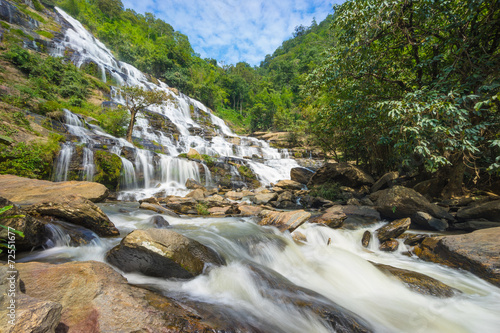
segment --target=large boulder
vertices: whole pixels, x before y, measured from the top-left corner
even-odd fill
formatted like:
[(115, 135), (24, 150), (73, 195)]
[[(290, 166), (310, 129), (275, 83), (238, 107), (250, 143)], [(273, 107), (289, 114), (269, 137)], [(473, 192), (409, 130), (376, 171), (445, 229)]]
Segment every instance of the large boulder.
[[(113, 269), (104, 263), (90, 261), (88, 262), (72, 262), (55, 265), (47, 263), (32, 262), (16, 264), (22, 286), (17, 296), (25, 295), (37, 300), (48, 310), (62, 308), (59, 320), (56, 313), (50, 317), (50, 311), (44, 311), (48, 314), (36, 330), (18, 330), (14, 332), (54, 332), (54, 330), (39, 330), (57, 322), (55, 332), (199, 332), (226, 331), (231, 328), (231, 324), (224, 323), (216, 318), (203, 318), (207, 313), (205, 305), (198, 309), (181, 304), (177, 301), (145, 289), (128, 284), (126, 279)], [(21, 307), (17, 309), (20, 315), (17, 322), (20, 328), (34, 326), (30, 321), (34, 319), (31, 314), (21, 315), (31, 309)], [(0, 315), (5, 318), (3, 311), (6, 307), (1, 304)], [(7, 269), (4, 265), (1, 269)]]
[(412, 223), (422, 228), (430, 230), (434, 230), (443, 231), (447, 229), (448, 229), (449, 225), (445, 219), (439, 219), (434, 217), (427, 213), (423, 212), (417, 212), (411, 217)]
[(291, 169), (290, 174), (291, 180), (298, 182), (298, 183), (306, 185), (310, 180), (314, 172), (309, 169), (300, 167), (296, 167)]
[(313, 217), (310, 221), (312, 223), (317, 223), (324, 224), (332, 228), (337, 228), (341, 227), (344, 221), (347, 217), (345, 213), (342, 211), (341, 206), (334, 206), (329, 208), (321, 215)]
[(394, 186), (394, 187), (376, 192), (370, 195), (370, 199), (375, 203), (376, 208), (384, 218), (395, 219), (410, 217), (419, 212), (425, 212), (437, 218), (441, 219), (443, 218), (452, 222), (454, 219), (445, 209), (429, 202), (426, 198), (414, 190), (412, 189), (401, 186)]
[(274, 201), (277, 200), (278, 196), (278, 194), (276, 193), (259, 193), (252, 197), (251, 199), (254, 204), (261, 205), (269, 203), (270, 201)]
[(281, 212), (265, 210), (260, 213), (260, 215), (262, 218), (258, 225), (276, 226), (281, 232), (288, 231), (292, 232), (310, 218), (311, 214), (303, 210), (292, 211), (288, 212)]
[(281, 180), (275, 185), (278, 187), (287, 190), (301, 190), (302, 188), (302, 184), (298, 182), (291, 180)]
[(122, 239), (121, 243), (109, 251), (106, 257), (107, 261), (117, 267), (126, 272), (139, 272), (150, 276), (170, 278), (190, 278), (201, 274), (206, 264), (218, 265), (225, 264), (219, 255), (209, 248), (196, 241), (186, 237), (172, 230), (166, 229), (149, 229), (147, 230), (135, 230)]
[(419, 246), (415, 247), (414, 252), (422, 259), (470, 271), (476, 275), (500, 287), (500, 241), (500, 228), (491, 228), (489, 229), (480, 230), (467, 234), (425, 238)]
[(345, 162), (341, 162), (339, 163), (328, 163), (323, 166), (314, 173), (307, 185), (309, 187), (326, 183), (331, 182), (339, 183), (340, 185), (352, 187), (358, 187), (364, 185), (371, 185), (374, 183), (374, 179), (368, 174), (359, 168)]
[(187, 189), (204, 189), (204, 187), (201, 183), (196, 180), (192, 178), (188, 178), (186, 181), (185, 185)]
[(25, 211), (32, 215), (39, 215), (56, 217), (68, 222), (85, 227), (93, 231), (100, 236), (119, 236), (119, 231), (99, 207), (90, 201), (80, 196), (67, 195), (59, 198), (54, 198), (54, 201), (40, 202), (25, 208)]
[(462, 221), (469, 220), (480, 219), (482, 218), (491, 221), (496, 222), (500, 222), (500, 200), (494, 200), (494, 201), (472, 204), (459, 210), (456, 215), (458, 220)]
[(379, 240), (381, 244), (392, 239), (396, 238), (408, 230), (411, 224), (411, 218), (404, 218), (397, 220), (393, 221), (382, 227), (376, 230), (376, 235)]
[(394, 185), (395, 180), (399, 177), (399, 173), (397, 171), (395, 172), (389, 172), (385, 174), (376, 181), (373, 185), (370, 190), (373, 193), (386, 188), (391, 187)]
[(174, 196), (167, 199), (165, 204), (167, 208), (172, 210), (176, 213), (181, 214), (197, 214), (197, 210), (196, 208), (197, 204), (198, 204), (196, 200), (192, 198), (186, 198)]
[(55, 201), (59, 199), (63, 196), (72, 196), (77, 195), (94, 202), (100, 202), (105, 200), (109, 194), (109, 190), (104, 185), (94, 182), (78, 181), (56, 182), (24, 178), (11, 175), (0, 175), (0, 196), (5, 198), (17, 204), (22, 206), (39, 204), (43, 202)]

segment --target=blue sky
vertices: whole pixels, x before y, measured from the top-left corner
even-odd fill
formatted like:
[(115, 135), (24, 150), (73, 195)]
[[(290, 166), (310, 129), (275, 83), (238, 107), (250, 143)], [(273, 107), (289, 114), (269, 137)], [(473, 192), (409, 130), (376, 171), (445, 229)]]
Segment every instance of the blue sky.
[(272, 54), (277, 47), (285, 40), (290, 38), (296, 26), (300, 25), (309, 26), (314, 16), (319, 24), (331, 12), (333, 4), (337, 0), (248, 0), (244, 1), (232, 0), (201, 1), (194, 0), (122, 0), (124, 7), (133, 9), (139, 13), (151, 12), (169, 24), (176, 30), (187, 35), (194, 50), (204, 58), (213, 58), (223, 64), (235, 64), (243, 60), (251, 65), (259, 65), (267, 54)]

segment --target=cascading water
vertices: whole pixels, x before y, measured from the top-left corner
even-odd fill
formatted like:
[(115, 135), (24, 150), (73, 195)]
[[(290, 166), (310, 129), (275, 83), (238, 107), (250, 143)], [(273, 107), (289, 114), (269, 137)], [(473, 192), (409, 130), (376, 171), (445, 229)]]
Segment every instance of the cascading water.
[(60, 151), (55, 164), (54, 181), (66, 181), (68, 178), (68, 173), (71, 160), (74, 150), (73, 144), (69, 143), (64, 143)]
[(93, 181), (94, 172), (95, 172), (94, 156), (93, 151), (89, 148), (85, 147), (83, 150), (83, 176), (82, 178), (87, 181)]

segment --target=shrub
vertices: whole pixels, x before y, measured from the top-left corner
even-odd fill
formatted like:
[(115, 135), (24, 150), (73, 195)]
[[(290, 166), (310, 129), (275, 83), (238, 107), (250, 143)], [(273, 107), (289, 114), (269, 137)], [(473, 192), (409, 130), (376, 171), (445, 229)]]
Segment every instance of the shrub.
[(311, 189), (310, 195), (316, 197), (320, 197), (329, 200), (334, 201), (340, 199), (342, 199), (342, 195), (339, 184), (334, 182), (328, 182), (330, 183), (326, 183), (319, 185), (317, 185)]
[(206, 204), (199, 202), (196, 206), (196, 208), (198, 215), (209, 215), (209, 213)]
[(122, 160), (117, 155), (103, 151), (95, 151), (94, 156), (94, 162), (96, 166), (96, 171), (97, 173), (94, 178), (94, 181), (98, 182), (106, 186), (110, 190), (115, 192), (118, 188), (122, 165)]
[(130, 116), (126, 109), (120, 108), (113, 109), (107, 108), (101, 110), (100, 114), (96, 117), (99, 122), (99, 125), (107, 132), (117, 137), (123, 137), (126, 135), (127, 127), (130, 117)]

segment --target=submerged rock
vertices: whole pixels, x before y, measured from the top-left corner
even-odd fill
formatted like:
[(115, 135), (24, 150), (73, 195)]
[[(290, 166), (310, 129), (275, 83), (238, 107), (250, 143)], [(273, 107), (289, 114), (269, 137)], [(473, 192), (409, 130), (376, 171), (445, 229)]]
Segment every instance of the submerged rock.
[(155, 212), (161, 214), (173, 217), (179, 217), (179, 215), (172, 211), (158, 204), (154, 204), (146, 202), (142, 202), (139, 207), (141, 209), (150, 210)]
[(172, 230), (166, 229), (150, 229), (146, 230), (135, 230), (126, 236), (119, 245), (110, 250), (106, 256), (107, 261), (125, 272), (139, 272), (146, 275), (158, 277), (173, 278), (190, 278), (202, 274), (205, 264), (220, 265), (224, 264), (224, 260), (216, 253), (211, 249), (194, 240), (188, 238)]
[(288, 231), (292, 232), (310, 218), (311, 214), (303, 210), (294, 211), (288, 212), (280, 212), (265, 210), (260, 213), (260, 215), (262, 218), (258, 225), (263, 225), (274, 226), (278, 228), (281, 232)]
[(152, 217), (151, 218), (149, 221), (155, 228), (165, 228), (171, 225), (169, 223), (163, 216), (159, 215), (156, 215)]

